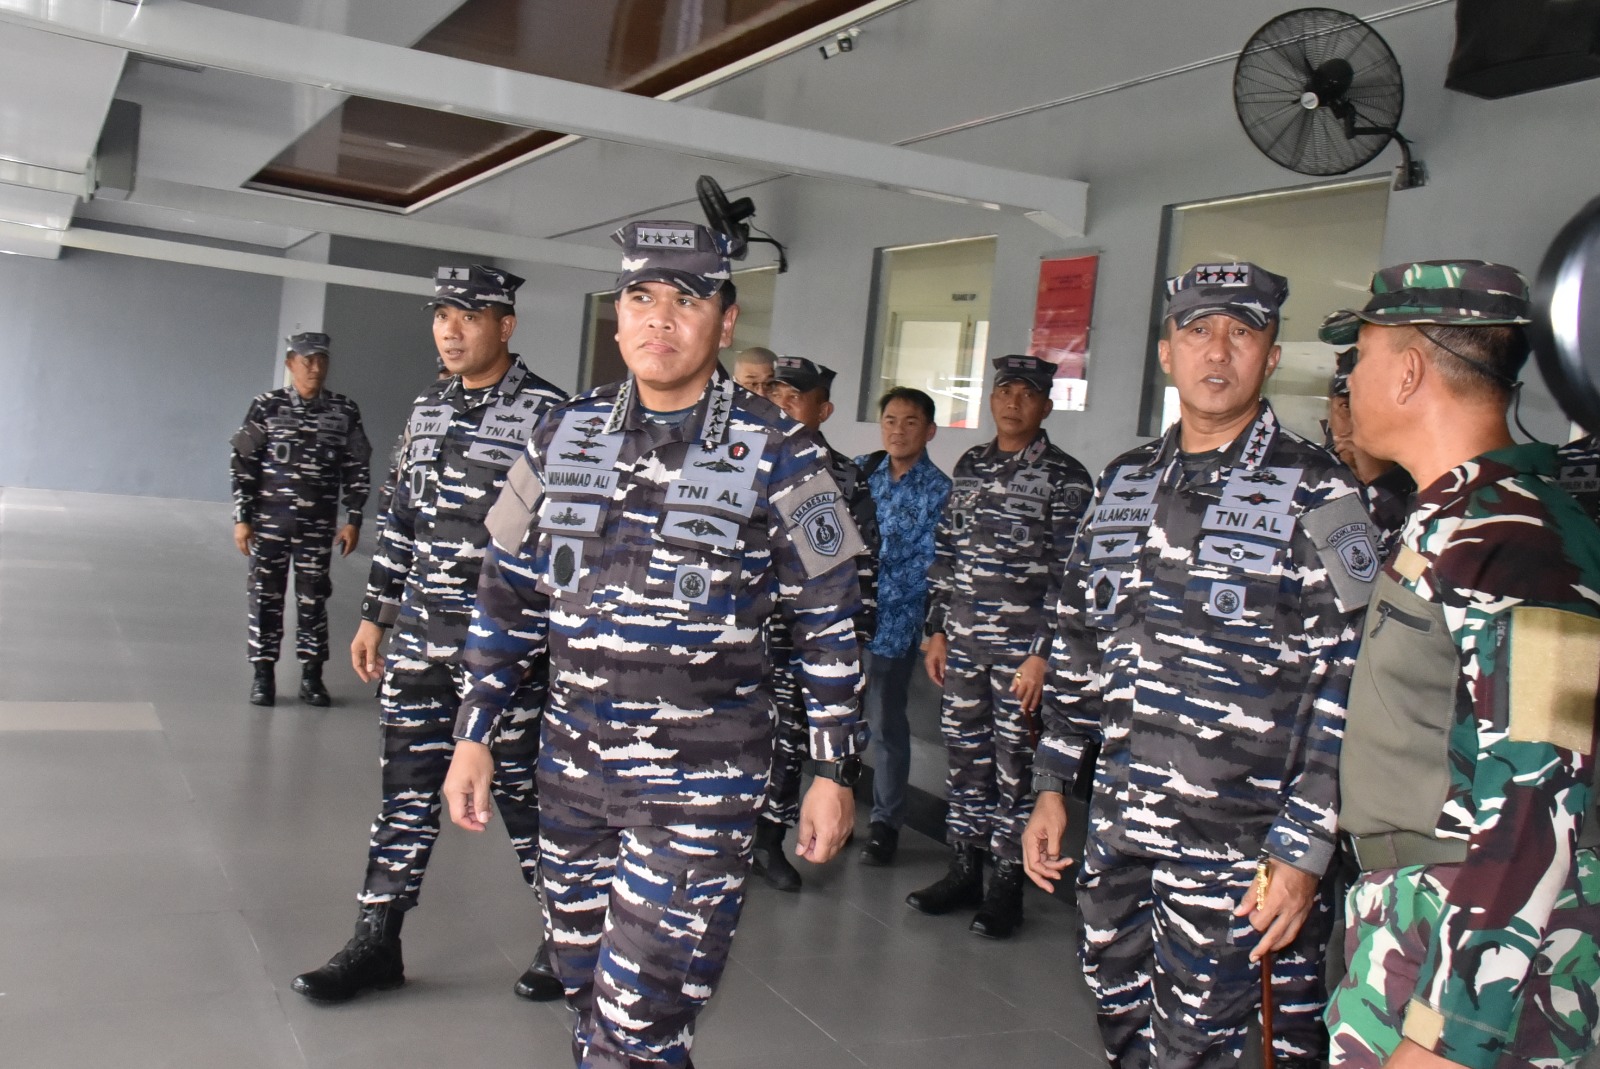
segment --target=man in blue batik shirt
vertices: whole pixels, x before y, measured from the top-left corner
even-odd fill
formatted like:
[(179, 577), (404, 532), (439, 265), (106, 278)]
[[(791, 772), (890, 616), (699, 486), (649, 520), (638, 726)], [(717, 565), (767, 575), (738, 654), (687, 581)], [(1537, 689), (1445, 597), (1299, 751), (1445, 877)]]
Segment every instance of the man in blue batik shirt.
[(934, 561), (934, 532), (953, 484), (932, 462), (925, 449), (936, 433), (934, 400), (926, 393), (910, 387), (895, 387), (878, 402), (884, 451), (857, 458), (877, 508), (880, 539), (877, 630), (868, 648), (865, 707), (873, 735), (874, 796), (869, 837), (860, 857), (868, 865), (889, 865), (893, 860), (904, 815), (910, 756), (907, 698), (911, 674), (918, 659), (928, 588), (928, 573)]

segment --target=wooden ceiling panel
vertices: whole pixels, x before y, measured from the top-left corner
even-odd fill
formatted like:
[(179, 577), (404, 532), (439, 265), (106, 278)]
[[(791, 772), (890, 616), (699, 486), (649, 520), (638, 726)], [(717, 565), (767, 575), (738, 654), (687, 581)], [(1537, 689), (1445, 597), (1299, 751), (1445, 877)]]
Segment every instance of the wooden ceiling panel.
[[(857, 9), (862, 0), (468, 0), (413, 47), (421, 50), (509, 69), (657, 97)], [(302, 136), (250, 180), (255, 187), (404, 208), (560, 138), (560, 133), (514, 126), (390, 102), (353, 97)]]

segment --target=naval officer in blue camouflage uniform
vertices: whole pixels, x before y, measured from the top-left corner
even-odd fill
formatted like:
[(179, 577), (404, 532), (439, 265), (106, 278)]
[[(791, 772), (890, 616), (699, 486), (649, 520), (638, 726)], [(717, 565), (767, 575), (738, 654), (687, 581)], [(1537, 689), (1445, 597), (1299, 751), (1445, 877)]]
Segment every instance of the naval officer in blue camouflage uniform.
[(819, 439), (722, 373), (716, 355), (730, 341), (738, 312), (723, 238), (694, 223), (632, 222), (615, 235), (626, 251), (617, 288), (618, 342), (630, 376), (551, 410), (489, 517), (492, 538), (466, 652), (471, 685), (456, 726), (457, 748), (446, 790), (455, 822), (475, 830), (487, 819), (491, 744), (525, 664), (547, 649), (551, 678), (539, 760), (541, 858), (551, 955), (575, 1013), (572, 1054), (582, 1069), (686, 1066), (697, 1014), (720, 980), (743, 900), (754, 830), (772, 761), (775, 720), (765, 628), (774, 616), (788, 627), (818, 775), (802, 803), (796, 853), (816, 863), (833, 857), (849, 833), (864, 730), (856, 704), (860, 673), (853, 619), (861, 600), (854, 559), (863, 549)]
[(1260, 959), (1271, 951), (1278, 1067), (1320, 1065), (1327, 1056), (1322, 975), (1330, 909), (1317, 888), (1334, 855), (1339, 748), (1362, 611), (1378, 568), (1376, 537), (1353, 475), (1328, 452), (1281, 427), (1260, 389), (1280, 358), (1276, 338), (1287, 281), (1253, 264), (1200, 265), (1171, 280), (1159, 356), (1179, 394), (1181, 419), (1165, 436), (1117, 457), (1106, 469), (1066, 568), (1034, 777), (1037, 801), (1024, 841), (1025, 864), (1036, 883), (1051, 888), (1073, 859), (1061, 857), (1067, 818), (1062, 794), (1089, 768), (1095, 775), (1086, 849), (1078, 880), (1085, 976), (1097, 998), (1101, 1037), (1111, 1064), (1128, 1069), (1193, 1069), (1236, 1065), (1261, 998)]
[[(953, 487), (935, 536), (935, 557), (930, 579), (925, 665), (933, 681), (944, 689), (940, 722), (949, 759), (947, 837), (954, 854), (946, 877), (907, 896), (911, 907), (934, 915), (977, 905), (970, 930), (987, 938), (1007, 939), (1022, 921), (1021, 835), (1031, 809), (1030, 778), (1036, 723), (1063, 564), (1092, 491), (1092, 479), (1082, 464), (1051, 443), (1041, 424), (1052, 408), (1049, 395), (1056, 366), (1036, 356), (1014, 355), (996, 358), (990, 406), (998, 430), (993, 442), (967, 450), (953, 470)], [(996, 865), (986, 894), (983, 887), (983, 857), (988, 852)]]
[[(292, 385), (255, 397), (232, 443), (231, 467), (236, 547), (250, 558), (248, 654), (255, 668), (250, 703), (269, 707), (275, 703), (275, 667), (282, 639), (285, 591), (292, 561), (297, 613), (296, 652), (302, 665), (301, 701), (320, 708), (331, 704), (321, 674), (328, 655), (326, 599), (332, 591), (328, 568), (335, 543), (346, 556), (356, 547), (370, 485), (370, 447), (355, 401), (322, 388), (329, 368), (330, 337), (317, 331), (290, 336), (285, 363)], [(334, 533), (342, 498), (346, 522)]]
[[(818, 435), (828, 453), (830, 469), (867, 548), (856, 562), (864, 606), (854, 619), (858, 643), (864, 652), (876, 626), (877, 521), (870, 489), (855, 462), (829, 445), (819, 429), (832, 415), (831, 386), (835, 372), (804, 357), (774, 356), (771, 379), (764, 395), (790, 417)], [(783, 842), (787, 828), (795, 825), (799, 816), (803, 769), (808, 740), (804, 704), (787, 662), (792, 648), (781, 624), (769, 628), (769, 647), (774, 659), (773, 691), (777, 702), (779, 722), (773, 766), (765, 805), (756, 829), (752, 870), (778, 891), (799, 892), (802, 882), (798, 872), (784, 855)]]
[[(406, 912), (415, 906), (440, 823), (441, 791), (448, 765), (463, 673), (460, 658), (486, 542), (485, 517), (539, 419), (565, 393), (531, 372), (508, 348), (516, 324), (515, 293), (523, 280), (495, 267), (441, 267), (431, 308), (434, 338), (448, 377), (436, 380), (417, 400), (403, 433), (388, 509), (382, 517), (359, 628), (351, 646), (352, 664), (362, 679), (372, 683), (381, 675), (382, 807), (374, 823), (355, 937), (323, 967), (295, 978), (294, 989), (314, 1001), (344, 1001), (366, 990), (397, 987), (405, 981), (399, 932)], [(530, 663), (518, 682), (512, 713), (499, 727), (495, 791), (525, 879), (537, 894), (538, 816), (532, 771), (543, 692), (542, 665)], [(541, 949), (514, 989), (525, 998), (554, 999), (561, 993)], [(384, 631), (396, 629), (385, 661), (378, 659)]]

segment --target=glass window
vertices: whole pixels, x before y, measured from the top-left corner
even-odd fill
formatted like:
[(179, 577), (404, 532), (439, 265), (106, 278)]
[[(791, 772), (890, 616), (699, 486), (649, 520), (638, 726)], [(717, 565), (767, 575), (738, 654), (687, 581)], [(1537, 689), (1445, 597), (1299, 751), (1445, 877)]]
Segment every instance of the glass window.
[[(626, 378), (627, 370), (615, 340), (617, 322), (613, 290), (587, 294), (584, 338), (579, 377), (579, 389), (584, 390)], [(731, 368), (731, 355), (748, 347), (769, 345), (777, 275), (777, 267), (753, 268), (734, 272), (740, 310), (732, 346), (723, 353), (724, 366)]]
[(875, 300), (868, 336), (867, 371), (863, 378), (858, 418), (875, 423), (877, 401), (885, 391), (898, 385), (923, 389), (935, 399), (939, 426), (977, 427), (981, 418), (991, 296), (997, 241), (991, 236), (940, 243), (880, 249), (876, 254), (873, 290)]
[(1278, 339), (1282, 352), (1278, 368), (1265, 384), (1264, 393), (1285, 425), (1315, 442), (1324, 439), (1319, 421), (1326, 416), (1328, 382), (1332, 374), (1336, 349), (1317, 340), (1317, 330), (1328, 312), (1364, 303), (1372, 274), (1380, 265), (1391, 178), (1384, 176), (1168, 207), (1163, 239), (1166, 252), (1157, 284), (1146, 378), (1143, 433), (1156, 435), (1178, 419), (1178, 396), (1160, 367), (1156, 350), (1165, 298), (1164, 280), (1198, 263), (1252, 262), (1288, 278), (1290, 287)]

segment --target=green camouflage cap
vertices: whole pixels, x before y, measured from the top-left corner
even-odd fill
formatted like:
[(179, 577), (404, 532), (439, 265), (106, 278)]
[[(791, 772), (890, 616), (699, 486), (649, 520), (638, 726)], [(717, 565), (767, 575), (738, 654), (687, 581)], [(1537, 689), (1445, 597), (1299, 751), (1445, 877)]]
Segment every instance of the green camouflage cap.
[(1339, 311), (1327, 316), (1318, 333), (1323, 343), (1348, 346), (1356, 342), (1362, 322), (1385, 326), (1420, 324), (1463, 326), (1521, 325), (1530, 323), (1528, 288), (1523, 276), (1513, 267), (1477, 260), (1442, 260), (1407, 263), (1384, 268), (1375, 273), (1370, 286), (1372, 295), (1364, 309)]

